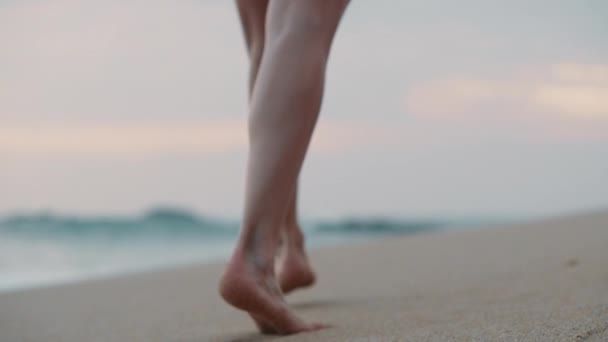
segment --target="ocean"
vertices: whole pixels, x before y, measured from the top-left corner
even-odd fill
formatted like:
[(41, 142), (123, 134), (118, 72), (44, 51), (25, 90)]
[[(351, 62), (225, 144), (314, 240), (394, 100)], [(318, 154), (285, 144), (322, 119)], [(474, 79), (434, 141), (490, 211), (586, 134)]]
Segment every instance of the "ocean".
[[(57, 215), (50, 213), (15, 215), (0, 218), (0, 291), (49, 285), (129, 272), (209, 261), (228, 257), (238, 233), (238, 221), (205, 217), (185, 210), (170, 208), (157, 208), (138, 216), (110, 216), (88, 217)], [(371, 218), (348, 218), (336, 220), (309, 220), (302, 223), (307, 239), (307, 245), (312, 248), (372, 239), (377, 237), (398, 234), (410, 234), (450, 227), (452, 223), (432, 220), (405, 220), (375, 217)]]

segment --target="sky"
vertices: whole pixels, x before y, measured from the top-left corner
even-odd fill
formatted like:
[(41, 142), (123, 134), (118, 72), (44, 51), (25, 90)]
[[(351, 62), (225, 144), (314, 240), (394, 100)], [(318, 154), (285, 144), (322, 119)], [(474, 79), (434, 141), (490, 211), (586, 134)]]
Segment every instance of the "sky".
[[(602, 0), (572, 1), (559, 0), (367, 1), (354, 1), (350, 4), (336, 36), (329, 63), (323, 109), (300, 179), (300, 213), (307, 217), (337, 217), (349, 215), (434, 216), (523, 216), (546, 215), (608, 207), (608, 20), (608, 2)], [(131, 214), (156, 206), (179, 206), (209, 215), (235, 217), (242, 211), (247, 141), (247, 59), (235, 5), (232, 1), (158, 1), (2, 0), (0, 10), (0, 214), (44, 210), (75, 214)]]

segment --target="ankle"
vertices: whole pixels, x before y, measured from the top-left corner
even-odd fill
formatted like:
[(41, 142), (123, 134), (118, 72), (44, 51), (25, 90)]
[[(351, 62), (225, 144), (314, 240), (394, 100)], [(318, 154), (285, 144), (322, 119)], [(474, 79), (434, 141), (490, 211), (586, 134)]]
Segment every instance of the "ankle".
[(267, 234), (263, 231), (249, 231), (243, 230), (243, 234), (240, 236), (233, 254), (231, 261), (237, 264), (240, 264), (246, 267), (251, 271), (257, 273), (261, 273), (265, 275), (274, 275), (274, 265), (275, 255), (278, 249), (278, 238), (270, 234)]

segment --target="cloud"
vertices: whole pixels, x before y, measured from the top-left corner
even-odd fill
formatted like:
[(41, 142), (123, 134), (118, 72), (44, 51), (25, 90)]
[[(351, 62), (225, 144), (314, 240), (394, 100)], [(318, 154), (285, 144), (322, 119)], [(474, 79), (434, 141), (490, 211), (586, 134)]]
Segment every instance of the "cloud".
[(0, 150), (6, 153), (25, 154), (111, 155), (113, 156), (158, 153), (185, 150), (191, 151), (196, 150), (202, 153), (219, 152), (243, 145), (245, 141), (240, 123), (235, 121), (217, 121), (192, 124), (168, 123), (156, 124), (100, 123), (65, 123), (61, 124), (53, 123), (21, 124), (3, 125), (0, 129)]
[(414, 86), (406, 92), (406, 112), (422, 116), (456, 117), (460, 116), (475, 117), (496, 113), (514, 116), (536, 116), (582, 118), (608, 119), (608, 65), (591, 65), (571, 63), (565, 63), (538, 68), (523, 68), (517, 72), (493, 78), (471, 77), (456, 77), (434, 80)]
[[(125, 156), (143, 156), (169, 154), (186, 154), (192, 155), (213, 154), (236, 150), (245, 150), (247, 146), (247, 128), (245, 120), (231, 119), (201, 120), (193, 122), (136, 123), (114, 122), (86, 123), (67, 122), (61, 123), (10, 123), (0, 126), (0, 152), (6, 155), (54, 155), (116, 157)], [(372, 124), (355, 121), (344, 122), (332, 120), (320, 124), (312, 143), (311, 149), (320, 153), (336, 153), (373, 143), (381, 143), (383, 131)]]
[(586, 84), (557, 84), (549, 83), (538, 86), (533, 95), (533, 101), (538, 107), (554, 111), (557, 113), (578, 117), (601, 118), (608, 119), (608, 84), (598, 86)]

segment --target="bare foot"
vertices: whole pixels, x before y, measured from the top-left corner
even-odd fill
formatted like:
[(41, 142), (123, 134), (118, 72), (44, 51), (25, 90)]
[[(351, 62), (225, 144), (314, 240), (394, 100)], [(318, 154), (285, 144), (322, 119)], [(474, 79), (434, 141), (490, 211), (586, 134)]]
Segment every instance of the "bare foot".
[(245, 258), (242, 253), (236, 252), (225, 271), (220, 284), (220, 294), (228, 303), (242, 310), (247, 311), (254, 320), (262, 333), (283, 334), (290, 334), (321, 329), (328, 326), (321, 324), (309, 324), (300, 319), (288, 306), (283, 297), (280, 289), (272, 271), (268, 272), (262, 271), (252, 258)]
[(277, 266), (279, 283), (282, 291), (286, 294), (296, 289), (310, 287), (315, 283), (315, 274), (309, 262), (305, 251), (304, 242), (304, 236), (301, 230), (297, 224), (293, 224), (284, 228), (285, 234), (283, 237), (283, 243), (281, 256), (278, 260)]
[(281, 260), (279, 268), (279, 282), (282, 292), (286, 294), (296, 289), (310, 287), (315, 283), (315, 274), (311, 267), (305, 252), (301, 247), (289, 246)]

